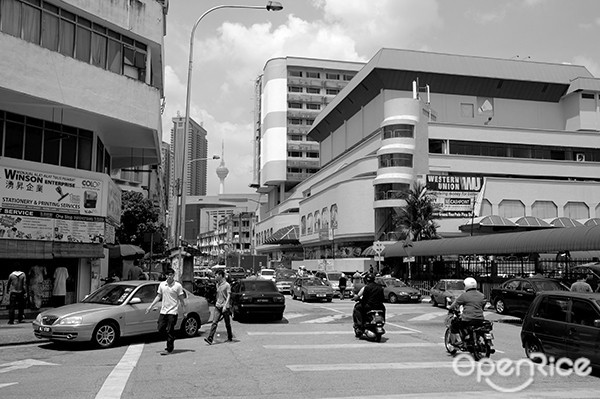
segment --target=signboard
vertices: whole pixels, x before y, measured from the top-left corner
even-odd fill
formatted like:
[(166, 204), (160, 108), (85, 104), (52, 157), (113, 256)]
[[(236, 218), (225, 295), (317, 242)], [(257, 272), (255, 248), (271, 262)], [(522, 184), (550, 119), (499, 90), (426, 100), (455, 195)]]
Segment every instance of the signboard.
[(438, 207), (438, 211), (433, 214), (436, 216), (446, 218), (465, 218), (473, 216), (473, 212), (478, 213), (477, 203), (481, 207), (481, 200), (477, 200), (483, 194), (484, 178), (479, 176), (459, 176), (437, 175), (427, 175), (426, 187), (428, 191), (435, 196), (435, 202)]
[(384, 256), (382, 256), (376, 255), (378, 256), (374, 256), (374, 261), (382, 261), (380, 262), (384, 261)]
[(373, 242), (373, 249), (377, 254), (381, 254), (385, 248), (385, 246), (382, 242), (378, 241), (374, 241), (376, 242)]
[(403, 263), (406, 263), (415, 262), (415, 257), (404, 257), (403, 259)]
[[(110, 178), (100, 179), (72, 176), (45, 171), (6, 166), (0, 166), (0, 239), (15, 239), (85, 243), (103, 243), (105, 235), (105, 211), (103, 204), (103, 190), (108, 189), (105, 185), (109, 184)], [(120, 195), (114, 194), (115, 200), (120, 202)], [(120, 203), (114, 206), (120, 208)]]

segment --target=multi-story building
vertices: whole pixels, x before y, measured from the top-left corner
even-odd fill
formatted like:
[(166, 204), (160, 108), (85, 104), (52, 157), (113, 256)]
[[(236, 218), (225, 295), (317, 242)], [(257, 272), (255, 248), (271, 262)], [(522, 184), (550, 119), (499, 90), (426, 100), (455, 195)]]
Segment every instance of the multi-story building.
[(286, 193), (297, 184), (319, 170), (319, 148), (318, 143), (308, 138), (307, 134), (316, 117), (365, 64), (363, 63), (292, 57), (284, 57), (268, 60), (261, 75), (256, 82), (256, 120), (254, 182), (250, 185), (256, 188), (258, 192), (267, 195), (269, 204), (274, 207), (287, 197)]
[[(286, 199), (261, 220), (256, 230), (259, 235), (286, 224), (299, 226), (299, 239), (304, 251), (304, 264), (316, 267), (321, 257), (326, 257), (340, 270), (364, 269), (370, 261), (362, 254), (373, 241), (396, 242), (393, 214), (405, 204), (401, 195), (415, 181), (421, 181), (436, 195), (440, 205), (439, 233), (445, 237), (473, 234), (471, 230), (459, 227), (473, 223), (475, 216), (494, 215), (515, 226), (529, 216), (556, 227), (568, 217), (573, 225), (598, 222), (600, 212), (600, 81), (582, 66), (388, 49), (381, 49), (314, 120), (308, 138), (319, 143), (320, 170), (295, 187)], [(271, 253), (277, 248), (264, 244), (257, 249), (263, 253)], [(267, 234), (263, 243), (272, 242)]]
[[(16, 268), (26, 272), (38, 285), (46, 303), (53, 283), (52, 278), (56, 266), (68, 268), (67, 302), (80, 300), (108, 274), (108, 251), (103, 244), (114, 243), (114, 228), (120, 221), (121, 191), (111, 178), (111, 171), (118, 169), (133, 169), (160, 164), (161, 102), (163, 95), (163, 39), (165, 32), (166, 7), (164, 1), (140, 0), (133, 2), (126, 0), (101, 1), (77, 0), (0, 0), (0, 91), (0, 210), (0, 281)], [(130, 176), (131, 186), (142, 186), (143, 180)]]

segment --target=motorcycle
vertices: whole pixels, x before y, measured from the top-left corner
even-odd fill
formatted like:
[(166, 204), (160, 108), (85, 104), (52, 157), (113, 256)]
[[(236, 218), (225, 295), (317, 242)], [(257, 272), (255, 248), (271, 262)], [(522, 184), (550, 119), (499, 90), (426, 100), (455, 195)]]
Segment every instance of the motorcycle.
[(355, 336), (358, 338), (363, 338), (377, 342), (381, 342), (381, 338), (385, 333), (384, 327), (385, 323), (385, 319), (383, 310), (371, 310), (367, 312), (362, 328), (361, 326), (354, 325)]
[[(489, 358), (491, 354), (495, 353), (493, 346), (493, 335), (491, 332), (494, 324), (488, 320), (482, 320), (478, 323), (469, 325), (467, 328), (459, 328), (460, 318), (460, 311), (456, 310), (451, 310), (446, 321), (446, 327), (444, 341), (447, 352), (453, 355), (459, 350), (471, 353), (475, 360), (479, 360), (484, 357)], [(460, 345), (456, 345), (452, 343), (452, 336), (454, 335), (451, 330), (455, 330), (458, 328), (461, 341)]]

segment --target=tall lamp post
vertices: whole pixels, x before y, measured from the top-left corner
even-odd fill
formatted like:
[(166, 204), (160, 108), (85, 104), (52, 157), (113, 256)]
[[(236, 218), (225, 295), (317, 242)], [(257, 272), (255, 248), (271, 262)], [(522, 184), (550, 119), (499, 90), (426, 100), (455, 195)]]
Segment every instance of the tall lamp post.
[[(201, 20), (208, 14), (218, 9), (228, 8), (245, 9), (264, 9), (268, 11), (279, 11), (283, 9), (281, 3), (274, 1), (268, 1), (266, 6), (234, 5), (222, 5), (216, 6), (208, 10), (201, 15), (194, 24), (190, 36), (190, 45), (188, 67), (185, 118), (184, 127), (184, 136), (182, 142), (182, 164), (180, 189), (185, 193), (185, 173), (187, 165), (186, 159), (186, 138), (189, 130), (190, 112), (192, 74), (193, 64), (193, 48), (195, 31)], [(177, 227), (178, 246), (181, 247), (181, 241), (183, 237), (183, 222), (182, 222), (184, 211), (178, 216)], [(185, 203), (183, 195), (180, 208), (185, 210)]]

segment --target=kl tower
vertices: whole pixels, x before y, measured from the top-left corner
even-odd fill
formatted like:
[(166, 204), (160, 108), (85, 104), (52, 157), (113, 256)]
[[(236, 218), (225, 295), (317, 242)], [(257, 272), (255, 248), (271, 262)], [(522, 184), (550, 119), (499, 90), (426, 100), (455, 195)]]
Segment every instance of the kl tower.
[(224, 142), (222, 142), (222, 152), (220, 165), (216, 168), (216, 173), (220, 181), (219, 191), (219, 195), (224, 193), (224, 181), (227, 176), (229, 172), (228, 168), (225, 166), (224, 157)]

